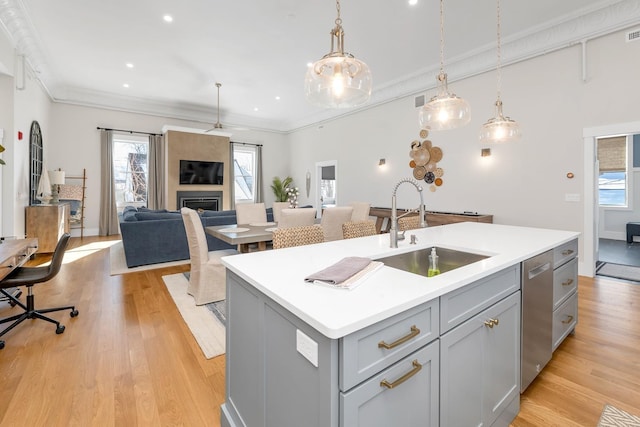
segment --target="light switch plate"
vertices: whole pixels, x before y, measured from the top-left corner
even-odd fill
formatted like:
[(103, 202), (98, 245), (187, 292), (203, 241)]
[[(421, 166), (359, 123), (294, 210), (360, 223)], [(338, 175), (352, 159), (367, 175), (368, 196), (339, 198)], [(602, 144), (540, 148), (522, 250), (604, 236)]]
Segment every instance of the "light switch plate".
[(318, 367), (318, 344), (313, 340), (301, 331), (297, 329), (296, 332), (296, 347), (297, 351), (301, 354), (312, 364), (316, 367)]
[(570, 202), (579, 202), (580, 200), (580, 194), (578, 193), (566, 193), (565, 196), (565, 201)]

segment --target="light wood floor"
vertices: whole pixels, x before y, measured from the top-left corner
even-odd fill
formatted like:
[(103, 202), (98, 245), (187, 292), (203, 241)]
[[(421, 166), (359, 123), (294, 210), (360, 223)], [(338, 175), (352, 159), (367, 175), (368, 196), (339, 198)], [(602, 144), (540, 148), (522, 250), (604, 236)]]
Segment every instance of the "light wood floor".
[[(49, 283), (33, 287), (38, 307), (75, 303), (81, 314), (72, 320), (66, 311), (54, 315), (68, 327), (63, 335), (55, 335), (55, 326), (38, 320), (27, 321), (4, 336), (6, 347), (0, 351), (0, 427), (30, 426), (219, 426), (219, 405), (224, 397), (224, 356), (209, 360), (205, 359), (163, 285), (162, 276), (187, 270), (187, 265), (110, 277), (108, 249), (90, 249), (91, 245), (109, 244), (105, 239), (94, 238), (74, 239), (61, 273)], [(604, 403), (608, 403), (640, 416), (640, 286), (601, 278), (594, 280), (581, 277), (579, 283), (579, 322), (575, 336), (569, 337), (555, 353), (552, 361), (521, 397), (521, 411), (513, 426), (596, 426)], [(0, 318), (10, 315), (13, 309), (0, 302)], [(33, 263), (41, 262), (47, 257), (38, 257)]]

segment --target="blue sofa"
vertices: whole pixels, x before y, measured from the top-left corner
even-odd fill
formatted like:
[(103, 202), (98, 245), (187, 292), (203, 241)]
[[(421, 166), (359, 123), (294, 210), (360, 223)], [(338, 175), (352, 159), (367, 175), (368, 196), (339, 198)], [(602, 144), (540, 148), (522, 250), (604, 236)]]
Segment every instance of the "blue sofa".
[[(144, 265), (189, 259), (189, 249), (183, 221), (179, 211), (155, 210), (127, 206), (120, 215), (120, 228), (126, 261), (128, 268)], [(210, 226), (236, 224), (236, 210), (227, 210), (225, 211), (203, 211), (200, 215), (204, 227)], [(207, 234), (208, 251), (227, 249), (235, 249), (235, 247)], [(267, 213), (268, 221), (273, 221), (272, 209), (268, 208)]]

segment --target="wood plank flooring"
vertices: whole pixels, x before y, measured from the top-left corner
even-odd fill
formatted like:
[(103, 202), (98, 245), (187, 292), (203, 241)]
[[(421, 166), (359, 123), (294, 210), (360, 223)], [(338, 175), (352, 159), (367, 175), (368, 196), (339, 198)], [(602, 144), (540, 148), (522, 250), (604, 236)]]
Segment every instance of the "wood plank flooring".
[[(219, 409), (224, 397), (224, 355), (210, 360), (205, 359), (165, 288), (161, 276), (188, 270), (188, 265), (115, 276), (109, 276), (109, 251), (98, 247), (110, 243), (107, 238), (74, 238), (60, 273), (51, 283), (34, 286), (36, 307), (76, 304), (81, 314), (72, 320), (67, 312), (53, 313), (67, 327), (64, 334), (56, 335), (54, 326), (38, 320), (28, 320), (4, 336), (6, 347), (0, 351), (0, 427), (37, 426), (219, 426)], [(581, 277), (579, 281), (579, 321), (577, 329), (554, 354), (552, 361), (521, 397), (521, 411), (512, 426), (595, 426), (606, 403), (640, 416), (640, 286), (603, 278), (592, 279)], [(0, 303), (0, 317), (9, 316), (13, 311), (6, 303)], [(40, 263), (48, 257), (39, 256), (32, 264)]]

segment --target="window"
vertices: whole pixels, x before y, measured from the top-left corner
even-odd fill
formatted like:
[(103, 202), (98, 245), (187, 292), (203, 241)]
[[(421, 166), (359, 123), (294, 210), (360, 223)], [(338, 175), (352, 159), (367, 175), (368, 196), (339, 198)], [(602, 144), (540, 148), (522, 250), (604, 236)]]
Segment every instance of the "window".
[(114, 185), (116, 193), (116, 203), (119, 213), (125, 206), (129, 205), (138, 207), (147, 206), (148, 159), (148, 140), (143, 137), (114, 135), (113, 146), (113, 157)]
[(242, 146), (238, 144), (233, 145), (235, 187), (234, 187), (236, 203), (249, 202), (253, 203), (258, 202), (256, 199), (255, 182), (256, 164), (256, 149), (252, 146)]
[(599, 195), (599, 202), (600, 206), (616, 207), (628, 207), (629, 182), (628, 177), (628, 145), (626, 136), (615, 136), (617, 137), (597, 138), (597, 153), (599, 164), (599, 179), (598, 183)]

